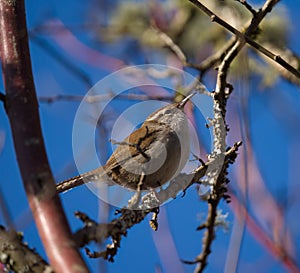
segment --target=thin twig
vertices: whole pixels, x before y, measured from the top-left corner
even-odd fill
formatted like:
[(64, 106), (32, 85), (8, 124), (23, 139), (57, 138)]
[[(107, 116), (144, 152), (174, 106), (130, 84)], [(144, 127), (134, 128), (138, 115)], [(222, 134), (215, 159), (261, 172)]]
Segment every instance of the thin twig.
[(183, 52), (179, 46), (175, 44), (171, 37), (169, 36), (165, 33), (156, 28), (153, 28), (157, 34), (159, 38), (163, 41), (164, 41), (165, 45), (169, 47), (172, 52), (175, 53), (175, 54), (181, 62), (185, 65), (187, 61), (185, 54)]
[(232, 46), (236, 40), (236, 38), (234, 37), (228, 41), (225, 45), (212, 55), (210, 56), (199, 64), (192, 63), (188, 61), (186, 56), (185, 54), (180, 47), (176, 44), (175, 43), (171, 37), (164, 32), (158, 29), (155, 29), (158, 35), (166, 45), (178, 58), (181, 61), (182, 65), (196, 69), (200, 72), (200, 78), (211, 68), (219, 62), (226, 53)]
[(223, 46), (212, 55), (210, 55), (207, 59), (203, 60), (200, 64), (194, 64), (188, 63), (187, 66), (189, 66), (199, 70), (201, 73), (201, 77), (210, 69), (214, 66), (218, 64), (224, 57), (226, 53), (232, 47), (236, 40), (236, 37), (232, 37), (231, 39), (226, 42)]
[(248, 11), (252, 13), (253, 16), (256, 16), (257, 15), (257, 11), (245, 0), (234, 0), (240, 3), (244, 6), (245, 6)]
[(270, 0), (266, 2), (266, 3), (260, 11), (256, 13), (256, 15), (249, 26), (244, 34), (239, 31), (223, 20), (206, 7), (198, 0), (188, 0), (191, 2), (207, 14), (208, 14), (213, 22), (216, 22), (237, 36), (241, 40), (247, 43), (259, 51), (264, 55), (276, 62), (297, 77), (300, 78), (300, 71), (293, 67), (278, 55), (273, 53), (256, 42), (251, 38), (250, 33), (253, 33), (253, 29), (257, 29), (257, 27), (266, 14), (272, 10), (272, 7), (280, 0)]
[(156, 99), (154, 100), (171, 101), (173, 98), (173, 96), (152, 96), (140, 94), (120, 94), (116, 95), (116, 94), (112, 92), (105, 93), (107, 94), (89, 95), (84, 96), (82, 95), (71, 95), (61, 94), (50, 96), (39, 96), (38, 99), (40, 103), (47, 103), (49, 104), (61, 101), (68, 101), (81, 102), (84, 98), (86, 102), (91, 103), (95, 103), (109, 100), (113, 98), (116, 100), (127, 100), (142, 101), (151, 100)]

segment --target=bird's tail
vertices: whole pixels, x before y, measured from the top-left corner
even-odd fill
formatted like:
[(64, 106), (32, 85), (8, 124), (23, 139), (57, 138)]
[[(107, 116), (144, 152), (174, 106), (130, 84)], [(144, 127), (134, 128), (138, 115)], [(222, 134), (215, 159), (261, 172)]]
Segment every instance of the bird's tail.
[(56, 187), (57, 192), (60, 193), (67, 191), (71, 189), (93, 181), (95, 181), (98, 179), (99, 179), (101, 171), (100, 171), (97, 169), (91, 171), (71, 178), (63, 181), (57, 184)]

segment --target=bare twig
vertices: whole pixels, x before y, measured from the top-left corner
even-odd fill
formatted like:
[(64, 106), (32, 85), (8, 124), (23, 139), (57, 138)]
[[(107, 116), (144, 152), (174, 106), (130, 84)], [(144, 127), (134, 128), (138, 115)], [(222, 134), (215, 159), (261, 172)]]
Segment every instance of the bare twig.
[(155, 29), (158, 35), (166, 45), (178, 58), (181, 61), (182, 65), (196, 69), (200, 72), (200, 78), (211, 68), (219, 62), (225, 54), (232, 46), (236, 39), (235, 37), (234, 37), (227, 42), (224, 46), (217, 51), (217, 52), (210, 56), (199, 64), (192, 63), (188, 61), (186, 56), (184, 52), (182, 50), (172, 39), (172, 38), (162, 31), (158, 29)]
[(266, 15), (266, 14), (272, 10), (272, 7), (280, 0), (272, 0), (266, 1), (266, 3), (259, 12), (257, 12), (246, 31), (245, 34), (242, 33), (224, 21), (210, 10), (206, 7), (198, 0), (189, 0), (207, 14), (208, 14), (213, 22), (216, 22), (237, 36), (243, 43), (247, 43), (259, 51), (264, 55), (276, 62), (297, 77), (300, 78), (300, 71), (293, 67), (283, 59), (279, 56), (273, 53), (256, 42), (251, 38), (250, 33), (254, 33), (252, 29), (256, 29), (261, 21)]
[[(264, 45), (277, 55), (282, 56), (286, 61), (287, 59), (288, 63), (294, 67), (296, 67), (300, 68), (300, 57), (294, 52), (286, 48), (279, 48), (269, 43), (267, 43)], [(272, 61), (266, 57), (264, 59), (276, 69), (283, 79), (284, 79), (290, 82), (299, 86), (300, 86), (300, 78), (291, 73), (283, 67), (277, 63)], [(261, 53), (261, 57), (264, 57), (264, 54), (263, 56)]]
[(199, 70), (201, 72), (201, 76), (202, 76), (210, 69), (219, 63), (224, 57), (226, 53), (232, 47), (236, 40), (236, 37), (233, 37), (225, 43), (219, 50), (200, 63), (199, 65), (195, 64), (196, 65), (189, 63), (186, 65), (189, 66)]
[(256, 16), (257, 15), (257, 11), (245, 0), (234, 0), (240, 3), (246, 7), (248, 11), (252, 13), (253, 16)]
[(171, 37), (169, 36), (165, 33), (156, 28), (153, 28), (162, 41), (164, 41), (165, 45), (169, 47), (172, 52), (175, 53), (175, 54), (181, 62), (185, 65), (187, 61), (185, 54), (183, 52), (179, 46), (175, 44)]
[(91, 95), (84, 96), (82, 95), (65, 95), (61, 94), (50, 96), (39, 96), (38, 98), (39, 102), (44, 103), (48, 103), (50, 104), (55, 102), (64, 101), (70, 101), (79, 102), (83, 100), (84, 99), (89, 103), (95, 103), (103, 101), (106, 101), (113, 98), (116, 99), (125, 100), (129, 100), (142, 101), (156, 99), (154, 100), (171, 101), (173, 98), (173, 96), (163, 96), (165, 95), (159, 96), (152, 96), (140, 94), (120, 94), (116, 95), (116, 94), (112, 92), (109, 92), (105, 94)]

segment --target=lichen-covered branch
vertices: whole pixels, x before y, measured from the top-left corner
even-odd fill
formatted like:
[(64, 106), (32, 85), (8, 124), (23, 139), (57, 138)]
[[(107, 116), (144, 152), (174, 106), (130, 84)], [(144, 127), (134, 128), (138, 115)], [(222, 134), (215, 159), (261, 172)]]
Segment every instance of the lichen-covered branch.
[[(120, 216), (109, 223), (102, 223), (98, 224), (83, 213), (77, 211), (76, 215), (85, 225), (74, 234), (74, 238), (76, 241), (78, 246), (82, 247), (88, 244), (92, 241), (97, 242), (102, 242), (110, 237), (113, 244), (108, 245), (106, 249), (100, 252), (93, 253), (88, 250), (86, 250), (89, 257), (95, 258), (97, 257), (101, 257), (110, 261), (113, 261), (121, 242), (122, 237), (127, 235), (127, 231), (133, 226), (141, 222), (149, 213), (153, 212), (155, 216), (150, 222), (150, 225), (157, 228), (156, 223), (157, 209), (148, 209), (151, 196), (145, 196), (143, 200), (144, 207), (138, 207), (142, 210), (133, 210), (123, 209), (119, 211)], [(175, 198), (182, 190), (186, 190), (195, 183), (202, 183), (200, 181), (206, 174), (208, 168), (215, 168), (218, 163), (215, 159), (213, 159), (200, 166), (193, 172), (190, 174), (181, 174), (173, 180), (167, 188), (158, 192), (156, 198), (159, 199), (158, 203), (166, 201), (171, 198)], [(230, 149), (228, 149), (224, 155), (224, 160), (223, 164), (224, 168), (233, 163), (237, 155), (238, 148), (241, 146), (241, 141), (233, 145)], [(225, 190), (223, 193), (218, 193), (218, 196), (226, 198)]]
[[(252, 46), (258, 44), (251, 39), (250, 40), (251, 35), (255, 34), (260, 23), (266, 15), (279, 0), (267, 0), (261, 9), (257, 12), (252, 12), (253, 17), (247, 28), (246, 27), (245, 35), (237, 30), (217, 16), (198, 0), (188, 0), (191, 2), (211, 17), (212, 20), (217, 22), (224, 27), (236, 35), (236, 40), (223, 57), (218, 67), (216, 87), (214, 94), (214, 117), (211, 121), (211, 125), (213, 128), (214, 139), (213, 144), (214, 144), (213, 151), (209, 158), (220, 159), (220, 163), (222, 160), (222, 156), (226, 147), (226, 134), (228, 129), (225, 121), (226, 115), (226, 107), (229, 96), (233, 89), (231, 85), (227, 81), (230, 66), (233, 61), (247, 42)], [(213, 169), (207, 171), (208, 183), (211, 183), (212, 189), (208, 199), (208, 214), (205, 223), (200, 227), (206, 229), (203, 240), (202, 250), (193, 263), (197, 263), (197, 267), (194, 271), (198, 273), (203, 272), (207, 264), (208, 257), (211, 252), (211, 245), (215, 237), (215, 228), (217, 216), (217, 210), (219, 203), (227, 189), (226, 184), (229, 182), (227, 178), (227, 169), (229, 164), (220, 165), (220, 167), (217, 172)], [(293, 68), (288, 70), (296, 75), (300, 73)], [(264, 49), (260, 47), (256, 47), (261, 52), (269, 56)], [(249, 5), (244, 3), (249, 10)]]
[(78, 230), (74, 235), (74, 237), (79, 247), (82, 247), (92, 241), (99, 242), (103, 242), (105, 239), (110, 238), (112, 239), (112, 244), (107, 246), (107, 249), (101, 252), (93, 253), (86, 249), (88, 255), (92, 258), (101, 257), (109, 261), (113, 262), (121, 241), (122, 237), (127, 235), (127, 230), (136, 224), (140, 223), (152, 210), (133, 210), (123, 209), (119, 212), (121, 216), (109, 223), (104, 223), (98, 224), (83, 213), (79, 212), (75, 214), (85, 225), (82, 229)]
[(54, 272), (51, 268), (34, 250), (35, 249), (30, 249), (27, 245), (23, 243), (21, 235), (12, 230), (11, 231), (7, 230), (2, 226), (0, 226), (0, 263), (4, 264), (6, 269), (13, 272), (20, 272), (45, 273), (49, 273)]

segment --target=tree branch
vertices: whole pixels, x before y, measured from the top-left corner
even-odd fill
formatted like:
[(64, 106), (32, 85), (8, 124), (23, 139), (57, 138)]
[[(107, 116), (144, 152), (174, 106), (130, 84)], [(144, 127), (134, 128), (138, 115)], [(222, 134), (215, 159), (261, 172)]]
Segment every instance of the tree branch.
[(50, 266), (32, 249), (22, 242), (22, 236), (14, 231), (8, 231), (4, 229), (4, 227), (0, 226), (0, 262), (5, 264), (7, 270), (15, 272), (26, 272), (41, 273), (45, 272), (49, 273), (53, 272)]
[(32, 73), (30, 55), (28, 45), (28, 37), (26, 25), (24, 1), (0, 0), (0, 31), (1, 41), (0, 48), (1, 52), (3, 77), (6, 93), (5, 99), (6, 103), (6, 108), (10, 123), (15, 149), (20, 170), (28, 200), (41, 238), (53, 269), (57, 272), (88, 272), (87, 268), (84, 263), (73, 241), (70, 230), (59, 199), (56, 193), (54, 180), (49, 166), (40, 125), (38, 107)]
[[(79, 247), (82, 247), (88, 244), (92, 241), (101, 242), (108, 238), (112, 239), (112, 245), (108, 245), (107, 249), (101, 252), (96, 255), (87, 250), (88, 255), (92, 257), (101, 257), (110, 261), (113, 261), (121, 241), (122, 237), (127, 235), (127, 231), (133, 226), (143, 221), (146, 216), (154, 210), (149, 208), (149, 203), (151, 203), (151, 196), (143, 196), (143, 203), (147, 204), (139, 206), (139, 210), (134, 210), (122, 209), (120, 212), (120, 217), (113, 220), (109, 223), (102, 223), (98, 224), (83, 213), (76, 213), (76, 216), (86, 225), (74, 233), (74, 237)], [(171, 181), (168, 187), (158, 192), (156, 196), (159, 201), (157, 205), (171, 198), (175, 198), (181, 190), (185, 190), (195, 183), (200, 183), (200, 179), (204, 177), (208, 169), (217, 165), (218, 163), (216, 159), (213, 159), (200, 166), (193, 172), (190, 174), (181, 174)], [(241, 146), (241, 142), (237, 142), (224, 154), (225, 159), (223, 163), (224, 168), (230, 164), (232, 164), (237, 155), (238, 148)], [(156, 227), (156, 220), (151, 219), (150, 225)], [(219, 194), (220, 198), (225, 197), (221, 194)], [(152, 203), (151, 206), (156, 205)]]
[[(257, 12), (253, 13), (253, 17), (246, 30), (244, 35), (218, 17), (198, 0), (189, 0), (203, 11), (210, 16), (212, 20), (217, 22), (236, 35), (237, 39), (230, 49), (226, 53), (219, 66), (218, 71), (216, 87), (214, 94), (214, 117), (212, 121), (214, 139), (214, 143), (213, 151), (209, 158), (219, 159), (226, 147), (226, 137), (227, 127), (225, 121), (227, 100), (233, 88), (227, 82), (227, 78), (230, 66), (233, 61), (247, 42), (251, 45), (258, 44), (248, 37), (255, 34), (260, 23), (266, 15), (279, 0), (267, 0), (261, 9)], [(213, 186), (208, 198), (208, 213), (206, 221), (201, 227), (206, 229), (203, 240), (202, 250), (193, 263), (198, 263), (195, 272), (199, 273), (203, 272), (207, 264), (207, 259), (211, 252), (211, 245), (215, 237), (215, 229), (217, 217), (217, 206), (227, 190), (226, 184), (229, 182), (227, 178), (227, 169), (229, 164), (222, 164), (219, 172), (209, 171), (207, 173), (208, 180)], [(300, 75), (300, 72), (293, 68), (288, 70)], [(265, 54), (266, 52), (260, 48), (259, 51)]]
[(271, 0), (267, 1), (260, 11), (255, 13), (255, 15), (249, 26), (248, 25), (247, 30), (244, 34), (239, 31), (224, 21), (210, 10), (206, 7), (198, 0), (188, 0), (199, 8), (208, 15), (209, 15), (212, 21), (216, 22), (237, 36), (243, 43), (247, 43), (256, 49), (264, 55), (271, 59), (286, 69), (296, 77), (300, 78), (300, 71), (293, 67), (278, 55), (274, 54), (270, 51), (259, 44), (252, 39), (250, 34), (254, 33), (254, 29), (256, 30), (261, 20), (265, 17), (267, 13), (271, 11), (273, 7), (280, 0)]

